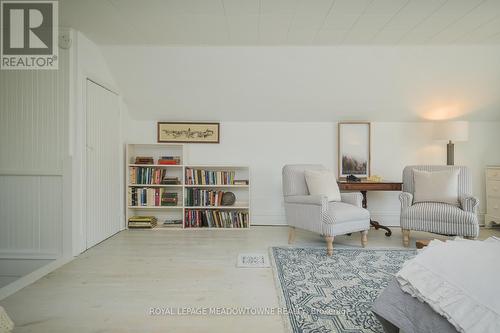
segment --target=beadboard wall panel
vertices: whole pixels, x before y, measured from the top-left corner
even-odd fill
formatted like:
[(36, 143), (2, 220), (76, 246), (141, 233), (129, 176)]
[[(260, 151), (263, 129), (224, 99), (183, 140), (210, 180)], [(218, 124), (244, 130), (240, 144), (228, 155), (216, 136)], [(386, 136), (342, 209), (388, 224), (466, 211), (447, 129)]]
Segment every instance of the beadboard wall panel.
[(63, 159), (67, 142), (69, 82), (69, 57), (67, 51), (60, 50), (60, 70), (21, 70), (1, 71), (0, 76), (0, 174), (39, 174), (62, 175)]
[(68, 50), (59, 50), (59, 70), (19, 70), (1, 71), (0, 76), (0, 258), (33, 259), (53, 259), (62, 256), (63, 212), (63, 192), (65, 160), (68, 156), (69, 77), (69, 67), (70, 55)]
[(1, 175), (0, 183), (0, 258), (35, 258), (54, 259), (60, 256), (62, 248), (62, 176), (9, 176)]

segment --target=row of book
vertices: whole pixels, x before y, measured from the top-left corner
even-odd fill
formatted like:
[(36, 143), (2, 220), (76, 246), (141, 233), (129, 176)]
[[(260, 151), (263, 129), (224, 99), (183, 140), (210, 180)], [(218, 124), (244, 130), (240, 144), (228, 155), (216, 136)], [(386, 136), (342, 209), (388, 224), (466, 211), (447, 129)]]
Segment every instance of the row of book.
[(220, 206), (222, 203), (222, 198), (225, 192), (223, 191), (210, 190), (191, 188), (186, 188), (186, 206)]
[(181, 183), (178, 177), (167, 177), (167, 170), (162, 168), (144, 167), (130, 167), (129, 178), (130, 184), (152, 184), (177, 185)]
[(212, 228), (247, 228), (249, 225), (249, 216), (247, 211), (230, 211), (208, 210), (186, 210), (185, 215), (185, 228), (199, 228), (203, 227)]
[(199, 169), (186, 168), (186, 185), (230, 185), (234, 184), (235, 176), (235, 171), (219, 171)]
[(152, 228), (156, 227), (157, 223), (157, 218), (153, 216), (133, 216), (129, 218), (128, 223), (128, 227), (131, 228)]
[(135, 188), (128, 187), (128, 206), (177, 206), (178, 202), (178, 194), (175, 192), (169, 192), (164, 188)]
[[(179, 165), (181, 161), (181, 160), (180, 156), (161, 156), (157, 161), (159, 165)], [(135, 159), (135, 164), (143, 164), (147, 165), (150, 164), (154, 164), (154, 158), (150, 156), (137, 156)]]

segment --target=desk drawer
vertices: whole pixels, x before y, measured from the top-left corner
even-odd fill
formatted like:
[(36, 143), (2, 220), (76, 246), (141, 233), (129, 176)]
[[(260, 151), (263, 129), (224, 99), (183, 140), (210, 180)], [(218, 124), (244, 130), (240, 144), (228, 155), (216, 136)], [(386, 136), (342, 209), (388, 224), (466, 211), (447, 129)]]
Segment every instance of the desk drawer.
[(496, 180), (500, 181), (500, 168), (496, 168), (494, 169), (487, 169), (487, 179), (490, 180)]
[(487, 214), (496, 217), (500, 217), (500, 198), (492, 197), (488, 197), (487, 200)]
[(500, 180), (488, 180), (487, 183), (487, 196), (498, 197), (500, 197)]

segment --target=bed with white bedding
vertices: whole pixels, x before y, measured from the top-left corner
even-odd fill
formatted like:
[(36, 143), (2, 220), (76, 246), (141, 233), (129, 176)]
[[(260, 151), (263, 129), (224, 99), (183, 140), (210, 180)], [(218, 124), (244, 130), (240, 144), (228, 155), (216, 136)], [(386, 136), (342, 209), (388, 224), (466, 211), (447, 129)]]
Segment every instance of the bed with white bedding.
[(396, 332), (399, 328), (406, 333), (417, 332), (468, 332), (475, 333), (500, 332), (500, 285), (496, 281), (500, 275), (500, 265), (497, 258), (500, 253), (500, 241), (496, 238), (491, 238), (485, 241), (475, 241), (459, 239), (447, 242), (433, 241), (413, 259), (408, 261), (397, 275), (395, 279), (381, 294), (375, 303), (373, 310), (381, 319), (387, 332)]

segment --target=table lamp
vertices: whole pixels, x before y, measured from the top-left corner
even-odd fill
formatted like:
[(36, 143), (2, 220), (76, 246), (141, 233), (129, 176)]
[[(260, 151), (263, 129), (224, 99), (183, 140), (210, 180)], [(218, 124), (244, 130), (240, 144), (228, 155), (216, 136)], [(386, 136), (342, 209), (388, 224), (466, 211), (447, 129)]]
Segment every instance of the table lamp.
[(464, 141), (468, 141), (468, 133), (469, 125), (467, 121), (441, 121), (434, 123), (433, 132), (433, 136), (434, 140), (444, 141), (448, 141), (447, 148), (447, 165), (454, 165), (454, 142)]

